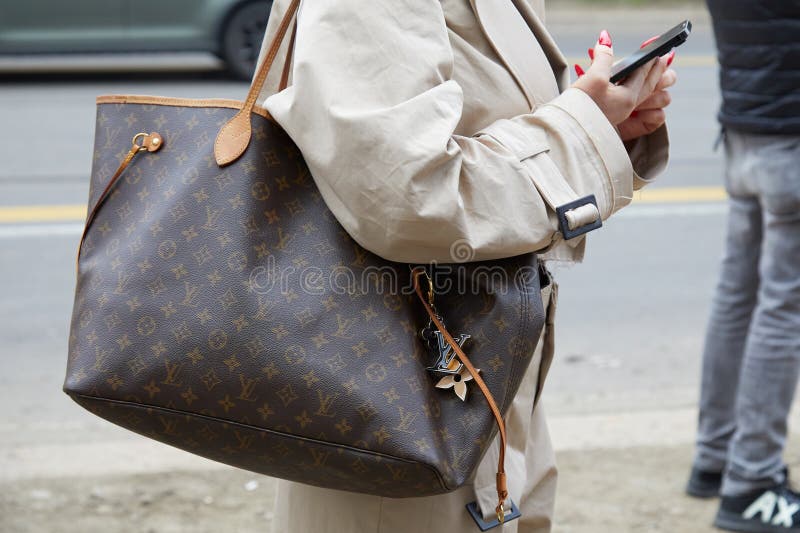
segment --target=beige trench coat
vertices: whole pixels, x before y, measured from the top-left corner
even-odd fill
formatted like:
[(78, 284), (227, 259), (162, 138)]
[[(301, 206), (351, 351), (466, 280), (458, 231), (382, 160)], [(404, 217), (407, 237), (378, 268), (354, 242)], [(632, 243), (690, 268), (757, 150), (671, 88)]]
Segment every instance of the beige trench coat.
[[(289, 88), (277, 91), (283, 61), (277, 60), (258, 101), (298, 144), (328, 207), (351, 236), (365, 248), (385, 258), (405, 262), (484, 260), (537, 251), (546, 259), (581, 261), (587, 238), (562, 239), (554, 208), (589, 194), (596, 196), (597, 211), (583, 209), (572, 220), (577, 227), (598, 215), (604, 220), (629, 203), (633, 192), (666, 168), (668, 149), (666, 126), (639, 140), (627, 151), (615, 129), (585, 92), (570, 87), (566, 61), (545, 29), (542, 0), (306, 0), (301, 4)], [(279, 481), (274, 529), (275, 533), (432, 532), (478, 531), (463, 506), (476, 499), (487, 518), (494, 510), (494, 471), (499, 444), (496, 440), (480, 464), (473, 482), (448, 495), (403, 500), (373, 497)], [(509, 440), (506, 463), (510, 496), (520, 507), (524, 517), (504, 525), (503, 532), (549, 531), (555, 488), (555, 463), (541, 407), (533, 408), (539, 364), (548, 364), (552, 353), (552, 317), (556, 301), (547, 287), (542, 298), (550, 303), (549, 322), (519, 391), (506, 417)], [(289, 1), (275, 0), (262, 49), (262, 59)], [(286, 41), (278, 56), (284, 58), (289, 47)]]

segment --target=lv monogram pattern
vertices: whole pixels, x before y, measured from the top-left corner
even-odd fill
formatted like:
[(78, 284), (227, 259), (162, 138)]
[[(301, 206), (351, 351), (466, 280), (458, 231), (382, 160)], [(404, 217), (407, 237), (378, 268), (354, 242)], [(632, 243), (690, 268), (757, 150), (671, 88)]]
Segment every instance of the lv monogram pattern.
[[(379, 289), (376, 276), (366, 276), (370, 269), (393, 268), (400, 287), (409, 287), (409, 265), (389, 262), (363, 249), (346, 233), (326, 207), (296, 146), (276, 124), (258, 115), (252, 116), (253, 138), (245, 154), (231, 166), (219, 168), (213, 158), (215, 133), (237, 110), (224, 108), (115, 103), (99, 105), (89, 208), (95, 204), (138, 131), (158, 131), (164, 138), (163, 150), (137, 155), (104, 201), (83, 242), (79, 264), (64, 391), (90, 411), (130, 430), (209, 458), (260, 473), (326, 487), (394, 497), (422, 496), (453, 490), (469, 479), (497, 428), (483, 396), (475, 388), (464, 403), (449, 390), (435, 389), (436, 378), (425, 369), (436, 361), (416, 333), (428, 322), (423, 307), (413, 294)], [(532, 356), (544, 320), (534, 253), (493, 262), (462, 264), (451, 273), (453, 289), (436, 295), (436, 304), (451, 331), (472, 335), (464, 346), (504, 412), (508, 407)], [(301, 284), (300, 272), (312, 266), (324, 281), (343, 269), (359, 282), (345, 291), (335, 290), (327, 283)], [(481, 266), (501, 267), (512, 280), (521, 268), (534, 275), (490, 293), (490, 279), (478, 275)], [(277, 273), (285, 273), (286, 283), (272, 283)], [(472, 282), (478, 291), (456, 291)]]

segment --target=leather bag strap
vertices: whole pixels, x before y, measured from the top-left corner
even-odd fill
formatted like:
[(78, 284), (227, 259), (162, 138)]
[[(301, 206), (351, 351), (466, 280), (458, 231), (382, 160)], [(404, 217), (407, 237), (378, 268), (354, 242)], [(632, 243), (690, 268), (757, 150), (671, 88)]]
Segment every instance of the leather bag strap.
[(265, 59), (258, 68), (249, 90), (248, 95), (240, 111), (223, 126), (217, 135), (214, 146), (214, 155), (218, 166), (225, 166), (237, 160), (244, 152), (249, 144), (252, 135), (251, 116), (254, 106), (263, 86), (292, 20), (298, 9), (301, 0), (292, 0), (285, 13), (266, 55)]
[(496, 479), (496, 487), (498, 498), (498, 503), (496, 510), (498, 521), (503, 523), (505, 518), (504, 502), (508, 495), (504, 465), (505, 453), (507, 442), (504, 419), (490, 391), (479, 373), (458, 344), (439, 319), (424, 295), (418, 278), (426, 273), (423, 266), (412, 269), (412, 278), (415, 291), (432, 321), (455, 353), (460, 361), (467, 369), (483, 394), (498, 425), (501, 441)]
[[(100, 207), (108, 197), (115, 184), (122, 174), (138, 153), (146, 151), (153, 152), (159, 151), (165, 142), (159, 133), (153, 132), (149, 134), (145, 133), (139, 133), (133, 137), (131, 148), (109, 180), (90, 211), (88, 211), (82, 234), (79, 243), (76, 258), (76, 273), (79, 269), (80, 255), (88, 230)], [(136, 143), (141, 139), (141, 144)]]
[(294, 23), (291, 35), (285, 60), (282, 74), (278, 89), (279, 92), (287, 88), (289, 75), (292, 61), (297, 30), (297, 18), (295, 18), (295, 23)]

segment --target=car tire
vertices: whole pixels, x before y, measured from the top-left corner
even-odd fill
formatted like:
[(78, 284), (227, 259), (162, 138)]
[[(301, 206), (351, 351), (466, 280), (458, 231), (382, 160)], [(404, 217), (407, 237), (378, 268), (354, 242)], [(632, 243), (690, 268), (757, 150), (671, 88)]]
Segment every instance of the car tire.
[(221, 54), (224, 61), (231, 74), (242, 80), (251, 80), (254, 71), (266, 28), (269, 15), (272, 5), (272, 1), (257, 0), (238, 5), (228, 16), (221, 35)]

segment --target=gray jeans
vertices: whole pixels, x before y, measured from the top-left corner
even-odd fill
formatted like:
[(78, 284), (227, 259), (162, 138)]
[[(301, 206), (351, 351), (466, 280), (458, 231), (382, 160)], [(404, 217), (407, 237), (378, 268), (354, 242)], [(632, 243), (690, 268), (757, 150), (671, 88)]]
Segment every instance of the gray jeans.
[(699, 424), (695, 466), (704, 470), (724, 472), (722, 494), (728, 496), (739, 495), (783, 481), (783, 453), (787, 433), (787, 416), (792, 403), (800, 368), (800, 136), (755, 135), (729, 130), (726, 134), (726, 188), (730, 196), (726, 248), (707, 332), (703, 360)]

